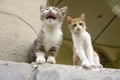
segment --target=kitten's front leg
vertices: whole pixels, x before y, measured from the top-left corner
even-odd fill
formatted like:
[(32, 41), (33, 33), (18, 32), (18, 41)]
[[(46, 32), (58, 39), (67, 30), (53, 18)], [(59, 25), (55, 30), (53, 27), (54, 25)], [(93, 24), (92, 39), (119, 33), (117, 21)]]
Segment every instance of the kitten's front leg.
[(55, 57), (57, 56), (59, 48), (57, 47), (52, 47), (49, 51), (47, 61), (49, 63), (55, 64), (56, 62)]
[(35, 53), (36, 55), (36, 61), (39, 65), (39, 62), (41, 64), (46, 62), (45, 56), (44, 52), (37, 52)]
[[(104, 67), (100, 64), (100, 60), (98, 55), (94, 56), (94, 63), (95, 63), (97, 68), (102, 68)], [(96, 54), (97, 54), (97, 53), (96, 52)]]
[(86, 55), (88, 59), (88, 61), (89, 61), (91, 66), (95, 67), (96, 66), (94, 62), (93, 53), (93, 48), (91, 42), (90, 38), (89, 40), (88, 38), (86, 41)]
[(80, 50), (76, 49), (76, 52), (81, 61), (81, 66), (85, 68), (90, 68), (90, 64), (87, 58), (83, 49), (82, 48), (78, 49)]
[(45, 62), (46, 62), (45, 55), (45, 51), (43, 43), (45, 42), (43, 42), (44, 40), (44, 36), (43, 31), (41, 31), (38, 37), (34, 43), (34, 52), (36, 56), (36, 62), (41, 64)]
[(81, 64), (81, 66), (87, 69), (91, 68), (90, 67), (90, 63), (86, 60), (87, 61), (83, 61)]
[(55, 57), (53, 56), (48, 56), (47, 61), (49, 63), (55, 64), (56, 62)]
[(94, 48), (89, 47), (86, 51), (86, 56), (87, 54), (88, 60), (89, 62), (91, 67), (96, 67), (96, 64), (94, 62), (93, 49)]

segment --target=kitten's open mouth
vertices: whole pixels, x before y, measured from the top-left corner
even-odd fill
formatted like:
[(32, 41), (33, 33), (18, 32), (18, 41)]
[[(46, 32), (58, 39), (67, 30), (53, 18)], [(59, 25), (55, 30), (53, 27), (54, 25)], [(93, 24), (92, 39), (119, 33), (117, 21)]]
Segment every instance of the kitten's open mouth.
[(50, 12), (46, 15), (46, 19), (54, 19), (55, 21), (56, 17), (55, 14), (54, 14), (51, 12)]

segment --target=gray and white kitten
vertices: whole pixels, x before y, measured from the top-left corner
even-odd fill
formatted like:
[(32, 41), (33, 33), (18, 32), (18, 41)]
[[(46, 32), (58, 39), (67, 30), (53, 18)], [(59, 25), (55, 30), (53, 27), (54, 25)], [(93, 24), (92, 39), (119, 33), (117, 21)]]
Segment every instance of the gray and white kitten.
[(47, 62), (50, 63), (54, 63), (52, 64), (56, 63), (56, 60), (55, 59), (59, 51), (60, 47), (62, 43), (63, 35), (61, 28), (62, 25), (65, 17), (67, 13), (67, 7), (64, 7), (59, 9), (55, 7), (49, 6), (51, 7), (46, 7), (46, 8), (41, 6), (40, 9), (41, 13), (40, 18), (43, 24), (42, 23), (42, 27), (39, 33), (38, 37), (35, 42), (34, 45), (34, 52), (36, 56), (36, 62), (39, 63), (43, 63)]

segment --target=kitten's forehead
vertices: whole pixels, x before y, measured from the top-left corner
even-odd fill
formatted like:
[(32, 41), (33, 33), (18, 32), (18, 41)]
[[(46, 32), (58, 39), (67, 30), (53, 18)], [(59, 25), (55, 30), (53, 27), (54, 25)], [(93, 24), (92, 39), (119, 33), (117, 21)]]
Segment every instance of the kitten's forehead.
[(45, 8), (48, 9), (53, 9), (57, 11), (60, 10), (58, 8), (51, 6)]
[(82, 23), (83, 26), (82, 27), (86, 26), (85, 25), (85, 21), (84, 21), (80, 18), (76, 18), (72, 19), (71, 23), (69, 25), (70, 29), (74, 29), (76, 27), (72, 25), (76, 25)]
[(71, 25), (72, 24), (74, 24), (79, 22), (80, 23), (84, 23), (84, 21), (80, 18), (76, 18), (72, 19)]

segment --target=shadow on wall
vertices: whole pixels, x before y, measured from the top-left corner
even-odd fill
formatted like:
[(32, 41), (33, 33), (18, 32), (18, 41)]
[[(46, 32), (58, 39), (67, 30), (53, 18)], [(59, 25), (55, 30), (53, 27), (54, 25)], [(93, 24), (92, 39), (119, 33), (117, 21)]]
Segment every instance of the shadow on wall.
[(59, 53), (57, 57), (57, 63), (59, 64), (63, 64), (72, 65), (73, 64), (72, 61), (72, 57), (73, 53), (72, 48), (72, 42), (71, 41), (63, 40), (63, 44), (62, 45)]
[[(94, 48), (95, 50), (98, 54), (100, 58), (100, 63), (106, 68), (120, 68), (120, 55), (119, 52), (120, 54), (119, 50), (116, 54), (114, 53), (109, 53), (113, 51), (111, 48), (107, 50), (108, 49), (103, 48), (105, 47), (97, 46), (95, 44)], [(72, 50), (73, 46), (71, 45), (73, 45), (72, 41), (67, 40), (63, 40), (63, 44), (62, 45), (59, 53), (57, 57), (57, 64), (60, 64), (73, 65), (72, 59), (73, 53), (73, 48)], [(108, 52), (108, 50), (111, 50), (111, 51)]]
[[(99, 47), (95, 47), (95, 51), (99, 54), (101, 64), (106, 68), (120, 68), (120, 56), (118, 52), (118, 54), (114, 54), (111, 50), (111, 53), (108, 53), (106, 49), (106, 51), (103, 49)], [(112, 57), (111, 58), (111, 56), (112, 56)]]

